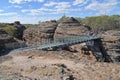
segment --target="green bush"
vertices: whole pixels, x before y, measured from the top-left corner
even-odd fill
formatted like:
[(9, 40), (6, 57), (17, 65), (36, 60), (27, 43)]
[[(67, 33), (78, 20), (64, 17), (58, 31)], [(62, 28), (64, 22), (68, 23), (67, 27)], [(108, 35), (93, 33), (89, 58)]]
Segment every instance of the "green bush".
[(87, 17), (83, 19), (82, 18), (83, 23), (85, 23), (87, 25), (91, 26), (91, 27), (94, 31), (95, 29), (100, 30), (107, 30), (120, 29), (120, 15), (114, 15), (110, 16), (104, 15), (100, 15), (102, 16), (95, 16)]
[(4, 30), (10, 35), (16, 37), (17, 36), (16, 31), (16, 30), (13, 26), (7, 25), (8, 26), (4, 27)]
[[(120, 31), (120, 15), (112, 15), (110, 16), (106, 15), (103, 15), (99, 16), (91, 16), (83, 18), (76, 17), (77, 20), (83, 24), (85, 24), (91, 27), (93, 31), (94, 30), (102, 30), (103, 31), (117, 29), (118, 30), (119, 29)], [(59, 23), (67, 19), (67, 17), (66, 16), (62, 16), (59, 20), (56, 21)]]

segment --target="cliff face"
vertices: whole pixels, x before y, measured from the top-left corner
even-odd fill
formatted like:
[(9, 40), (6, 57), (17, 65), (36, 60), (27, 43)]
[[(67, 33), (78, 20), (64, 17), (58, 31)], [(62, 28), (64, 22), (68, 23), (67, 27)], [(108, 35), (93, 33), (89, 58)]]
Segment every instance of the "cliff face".
[[(85, 26), (81, 26), (83, 25), (79, 23), (81, 22), (79, 22), (75, 19), (72, 17), (69, 18), (65, 20), (57, 26), (54, 36), (54, 39), (58, 38), (62, 38), (72, 36), (74, 36), (77, 35), (75, 36), (79, 35), (83, 35), (87, 34), (88, 30)], [(63, 35), (64, 35), (64, 36), (63, 37)]]
[(26, 29), (24, 32), (24, 38), (26, 42), (27, 40), (28, 44), (33, 45), (40, 44), (46, 42), (50, 39), (63, 38), (71, 36), (80, 35), (84, 35), (89, 31), (87, 27), (86, 29), (86, 27), (81, 25), (80, 22), (79, 22), (75, 19), (71, 17), (61, 23), (59, 24), (55, 21), (49, 21), (41, 23), (38, 27), (34, 27)]
[(1, 50), (5, 48), (5, 44), (6, 44), (10, 43), (15, 42), (15, 41), (13, 37), (8, 35), (5, 31), (1, 30), (0, 31), (0, 50)]
[(108, 31), (104, 33), (103, 32), (102, 38), (103, 36), (103, 43), (105, 44), (103, 44), (105, 47), (108, 54), (109, 56), (110, 54), (111, 59), (115, 62), (120, 62), (120, 31), (115, 30), (112, 30)]
[(39, 45), (40, 44), (46, 42), (50, 39), (53, 39), (54, 32), (57, 26), (57, 22), (55, 21), (49, 21), (41, 23), (38, 27), (27, 28), (29, 29), (25, 30), (24, 34), (24, 38), (28, 45), (31, 46)]
[[(34, 46), (47, 42), (47, 41), (59, 38), (63, 38), (71, 36), (84, 35), (85, 35), (89, 32), (90, 28), (82, 25), (81, 23), (74, 19), (75, 18), (69, 17), (71, 18), (68, 18), (62, 22), (58, 24), (56, 21), (49, 21), (41, 23), (38, 27), (35, 27), (29, 28), (26, 30), (25, 30), (24, 34), (24, 38), (29, 46)], [(100, 40), (96, 40), (94, 44), (94, 45), (90, 46), (92, 45), (87, 45), (86, 43), (78, 44), (71, 46), (67, 47), (68, 50), (73, 52), (76, 51), (83, 54), (91, 56), (91, 54), (96, 57), (96, 60), (103, 61), (120, 61), (120, 54), (117, 53), (120, 53), (120, 45), (119, 47), (120, 41), (120, 31), (108, 31), (103, 34), (102, 35), (103, 39), (102, 41)], [(95, 58), (94, 59), (95, 61)]]

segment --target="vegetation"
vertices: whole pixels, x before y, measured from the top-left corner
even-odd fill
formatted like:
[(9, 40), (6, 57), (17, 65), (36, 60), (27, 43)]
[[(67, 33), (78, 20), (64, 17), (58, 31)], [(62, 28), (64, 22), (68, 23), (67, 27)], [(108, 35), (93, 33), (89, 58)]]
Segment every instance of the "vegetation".
[[(105, 30), (103, 31), (107, 30), (116, 29), (120, 29), (120, 15), (114, 15), (110, 16), (104, 15), (100, 15), (102, 16), (95, 16), (83, 18), (75, 18), (83, 24), (85, 24), (91, 27), (93, 31), (94, 30)], [(64, 16), (58, 20), (59, 23), (66, 19), (67, 17)]]
[(60, 23), (68, 18), (66, 16), (62, 16), (59, 20), (56, 21), (59, 23)]
[[(91, 27), (93, 31), (94, 30), (103, 30), (103, 31), (107, 30), (116, 29), (120, 29), (120, 15), (114, 15), (110, 16), (104, 15), (100, 15), (102, 16), (95, 16), (83, 18), (75, 18), (83, 24), (85, 24)], [(0, 28), (4, 29), (9, 35), (16, 36), (16, 31), (14, 27), (12, 27), (14, 26), (7, 23), (0, 23)], [(65, 16), (61, 17), (57, 22), (59, 23), (68, 18)], [(33, 26), (37, 26), (38, 25), (28, 24), (24, 24), (26, 28), (33, 27)]]
[(0, 27), (5, 27), (7, 24), (8, 23), (0, 23)]
[(23, 24), (26, 28), (33, 27), (37, 25), (38, 24)]
[(115, 28), (120, 29), (120, 15), (116, 15), (110, 16), (102, 15), (102, 16), (88, 17), (87, 17), (83, 19), (82, 20), (83, 23), (87, 25), (91, 26), (92, 29), (95, 30), (93, 29), (102, 30), (106, 30), (117, 29)]
[(7, 26), (3, 28), (9, 35), (16, 37), (17, 36), (16, 31), (14, 27), (10, 25), (7, 25)]
[[(13, 24), (5, 23), (0, 23), (0, 28), (1, 28), (10, 35), (16, 37), (17, 37), (17, 35), (16, 32), (17, 34), (15, 27), (13, 27)], [(26, 28), (33, 27), (35, 25), (31, 24), (24, 24)]]

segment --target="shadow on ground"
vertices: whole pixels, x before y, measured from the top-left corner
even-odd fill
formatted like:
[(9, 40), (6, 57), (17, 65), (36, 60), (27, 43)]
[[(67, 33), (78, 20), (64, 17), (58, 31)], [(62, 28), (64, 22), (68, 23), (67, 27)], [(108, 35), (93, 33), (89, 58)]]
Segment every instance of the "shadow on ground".
[(0, 57), (3, 56), (8, 55), (11, 50), (1, 50), (0, 53)]

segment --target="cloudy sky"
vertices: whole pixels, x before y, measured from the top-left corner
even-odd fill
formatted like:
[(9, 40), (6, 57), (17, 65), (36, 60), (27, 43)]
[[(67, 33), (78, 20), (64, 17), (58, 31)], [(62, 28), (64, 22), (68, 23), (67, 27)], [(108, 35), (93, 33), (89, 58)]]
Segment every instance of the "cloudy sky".
[(13, 21), (18, 20), (22, 22), (20, 23), (30, 23), (35, 24), (33, 23), (38, 23), (38, 21), (44, 21), (52, 19), (58, 19), (65, 14), (66, 14), (66, 16), (80, 17), (83, 18), (89, 16), (105, 15), (103, 14), (110, 15), (119, 14), (120, 16), (120, 0), (0, 0), (0, 22), (15, 22)]

